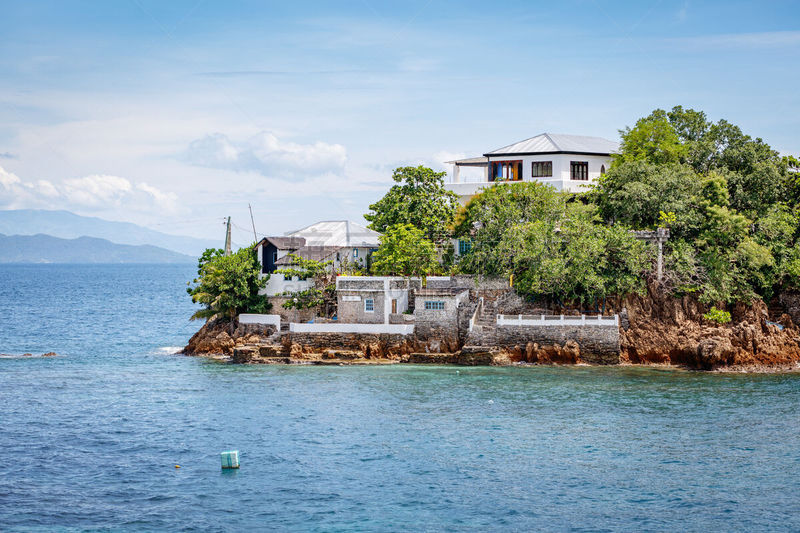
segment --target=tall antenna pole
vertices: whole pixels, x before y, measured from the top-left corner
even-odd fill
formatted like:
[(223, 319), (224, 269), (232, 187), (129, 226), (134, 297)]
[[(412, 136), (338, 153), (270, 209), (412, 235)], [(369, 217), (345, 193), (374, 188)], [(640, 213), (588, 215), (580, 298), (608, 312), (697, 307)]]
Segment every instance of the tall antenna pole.
[(252, 209), (251, 205), (248, 202), (248, 207), (250, 211), (251, 221), (253, 229), (254, 235), (254, 242), (258, 242), (258, 240), (255, 226), (254, 221)]
[(225, 256), (231, 256), (231, 218), (229, 215), (227, 218), (227, 224), (225, 244)]

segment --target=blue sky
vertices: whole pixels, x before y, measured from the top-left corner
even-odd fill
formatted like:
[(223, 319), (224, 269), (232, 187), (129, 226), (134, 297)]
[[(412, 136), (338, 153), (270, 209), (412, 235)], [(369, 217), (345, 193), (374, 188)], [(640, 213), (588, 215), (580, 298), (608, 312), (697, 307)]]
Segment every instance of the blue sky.
[[(472, 156), (545, 131), (617, 138), (617, 131), (654, 109), (680, 105), (704, 110), (714, 120), (725, 118), (784, 153), (799, 154), (800, 4), (794, 2), (592, 1), (536, 2), (353, 1), (293, 3), (129, 0), (113, 2), (0, 2), (4, 22), (0, 43), (0, 208), (40, 207), (136, 222), (167, 232), (209, 237), (221, 233), (220, 218), (230, 214), (239, 227), (249, 227), (248, 203), (252, 203), (259, 233), (278, 234), (323, 219), (359, 218), (390, 185), (391, 168), (407, 164), (425, 164), (445, 170), (442, 161), (457, 156)], [(249, 234), (236, 228), (235, 240), (245, 243)]]

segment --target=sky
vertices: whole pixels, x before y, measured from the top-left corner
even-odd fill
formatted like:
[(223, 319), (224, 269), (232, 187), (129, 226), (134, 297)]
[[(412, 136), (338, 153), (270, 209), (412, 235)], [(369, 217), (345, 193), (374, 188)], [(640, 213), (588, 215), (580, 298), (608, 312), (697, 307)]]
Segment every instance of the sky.
[(0, 209), (65, 209), (79, 214), (137, 223), (163, 232), (223, 239), (223, 217), (232, 216), (235, 242), (243, 245), (253, 240), (249, 203), (258, 235), (279, 235), (321, 220), (349, 219), (363, 224), (362, 214), (390, 188), (393, 168), (419, 164), (450, 171), (444, 160), (473, 156), (545, 132), (592, 135), (618, 140), (620, 130), (656, 109), (681, 105), (705, 111), (711, 120), (726, 119), (785, 154), (800, 154), (800, 2), (605, 1), (481, 2), (439, 0), (303, 2), (156, 0), (21, 2), (0, 0)]

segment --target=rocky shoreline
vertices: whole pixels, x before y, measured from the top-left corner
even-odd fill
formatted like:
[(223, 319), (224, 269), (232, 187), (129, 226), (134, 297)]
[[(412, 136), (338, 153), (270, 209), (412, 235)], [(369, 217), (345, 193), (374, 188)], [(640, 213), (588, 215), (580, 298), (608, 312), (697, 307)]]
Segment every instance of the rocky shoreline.
[[(278, 332), (271, 326), (245, 325), (223, 321), (208, 322), (192, 337), (182, 353), (188, 355), (220, 355), (237, 364), (300, 364), (333, 365), (416, 364), (487, 365), (498, 366), (537, 364), (560, 365), (597, 364), (646, 365), (724, 372), (783, 372), (800, 370), (800, 331), (796, 325), (800, 316), (800, 297), (783, 294), (781, 309), (770, 309), (760, 300), (748, 306), (740, 304), (731, 309), (732, 322), (721, 326), (703, 318), (704, 306), (691, 296), (678, 298), (662, 294), (659, 288), (651, 285), (645, 296), (632, 296), (620, 303), (619, 358), (612, 362), (594, 357), (571, 338), (560, 344), (517, 343), (500, 346), (455, 346), (452, 337), (446, 344), (436, 340), (411, 336), (404, 338), (388, 335), (370, 335), (348, 338), (319, 339), (312, 343), (302, 336), (293, 336), (288, 332)], [(431, 349), (443, 345), (459, 349), (446, 351)]]

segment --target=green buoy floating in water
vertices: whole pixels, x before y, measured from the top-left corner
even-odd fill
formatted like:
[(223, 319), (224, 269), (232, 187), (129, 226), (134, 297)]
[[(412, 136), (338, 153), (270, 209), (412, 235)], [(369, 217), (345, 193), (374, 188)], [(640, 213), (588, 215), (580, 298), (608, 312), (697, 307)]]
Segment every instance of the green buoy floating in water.
[(232, 451), (227, 451), (221, 452), (221, 463), (222, 469), (239, 469), (239, 453), (237, 449)]

